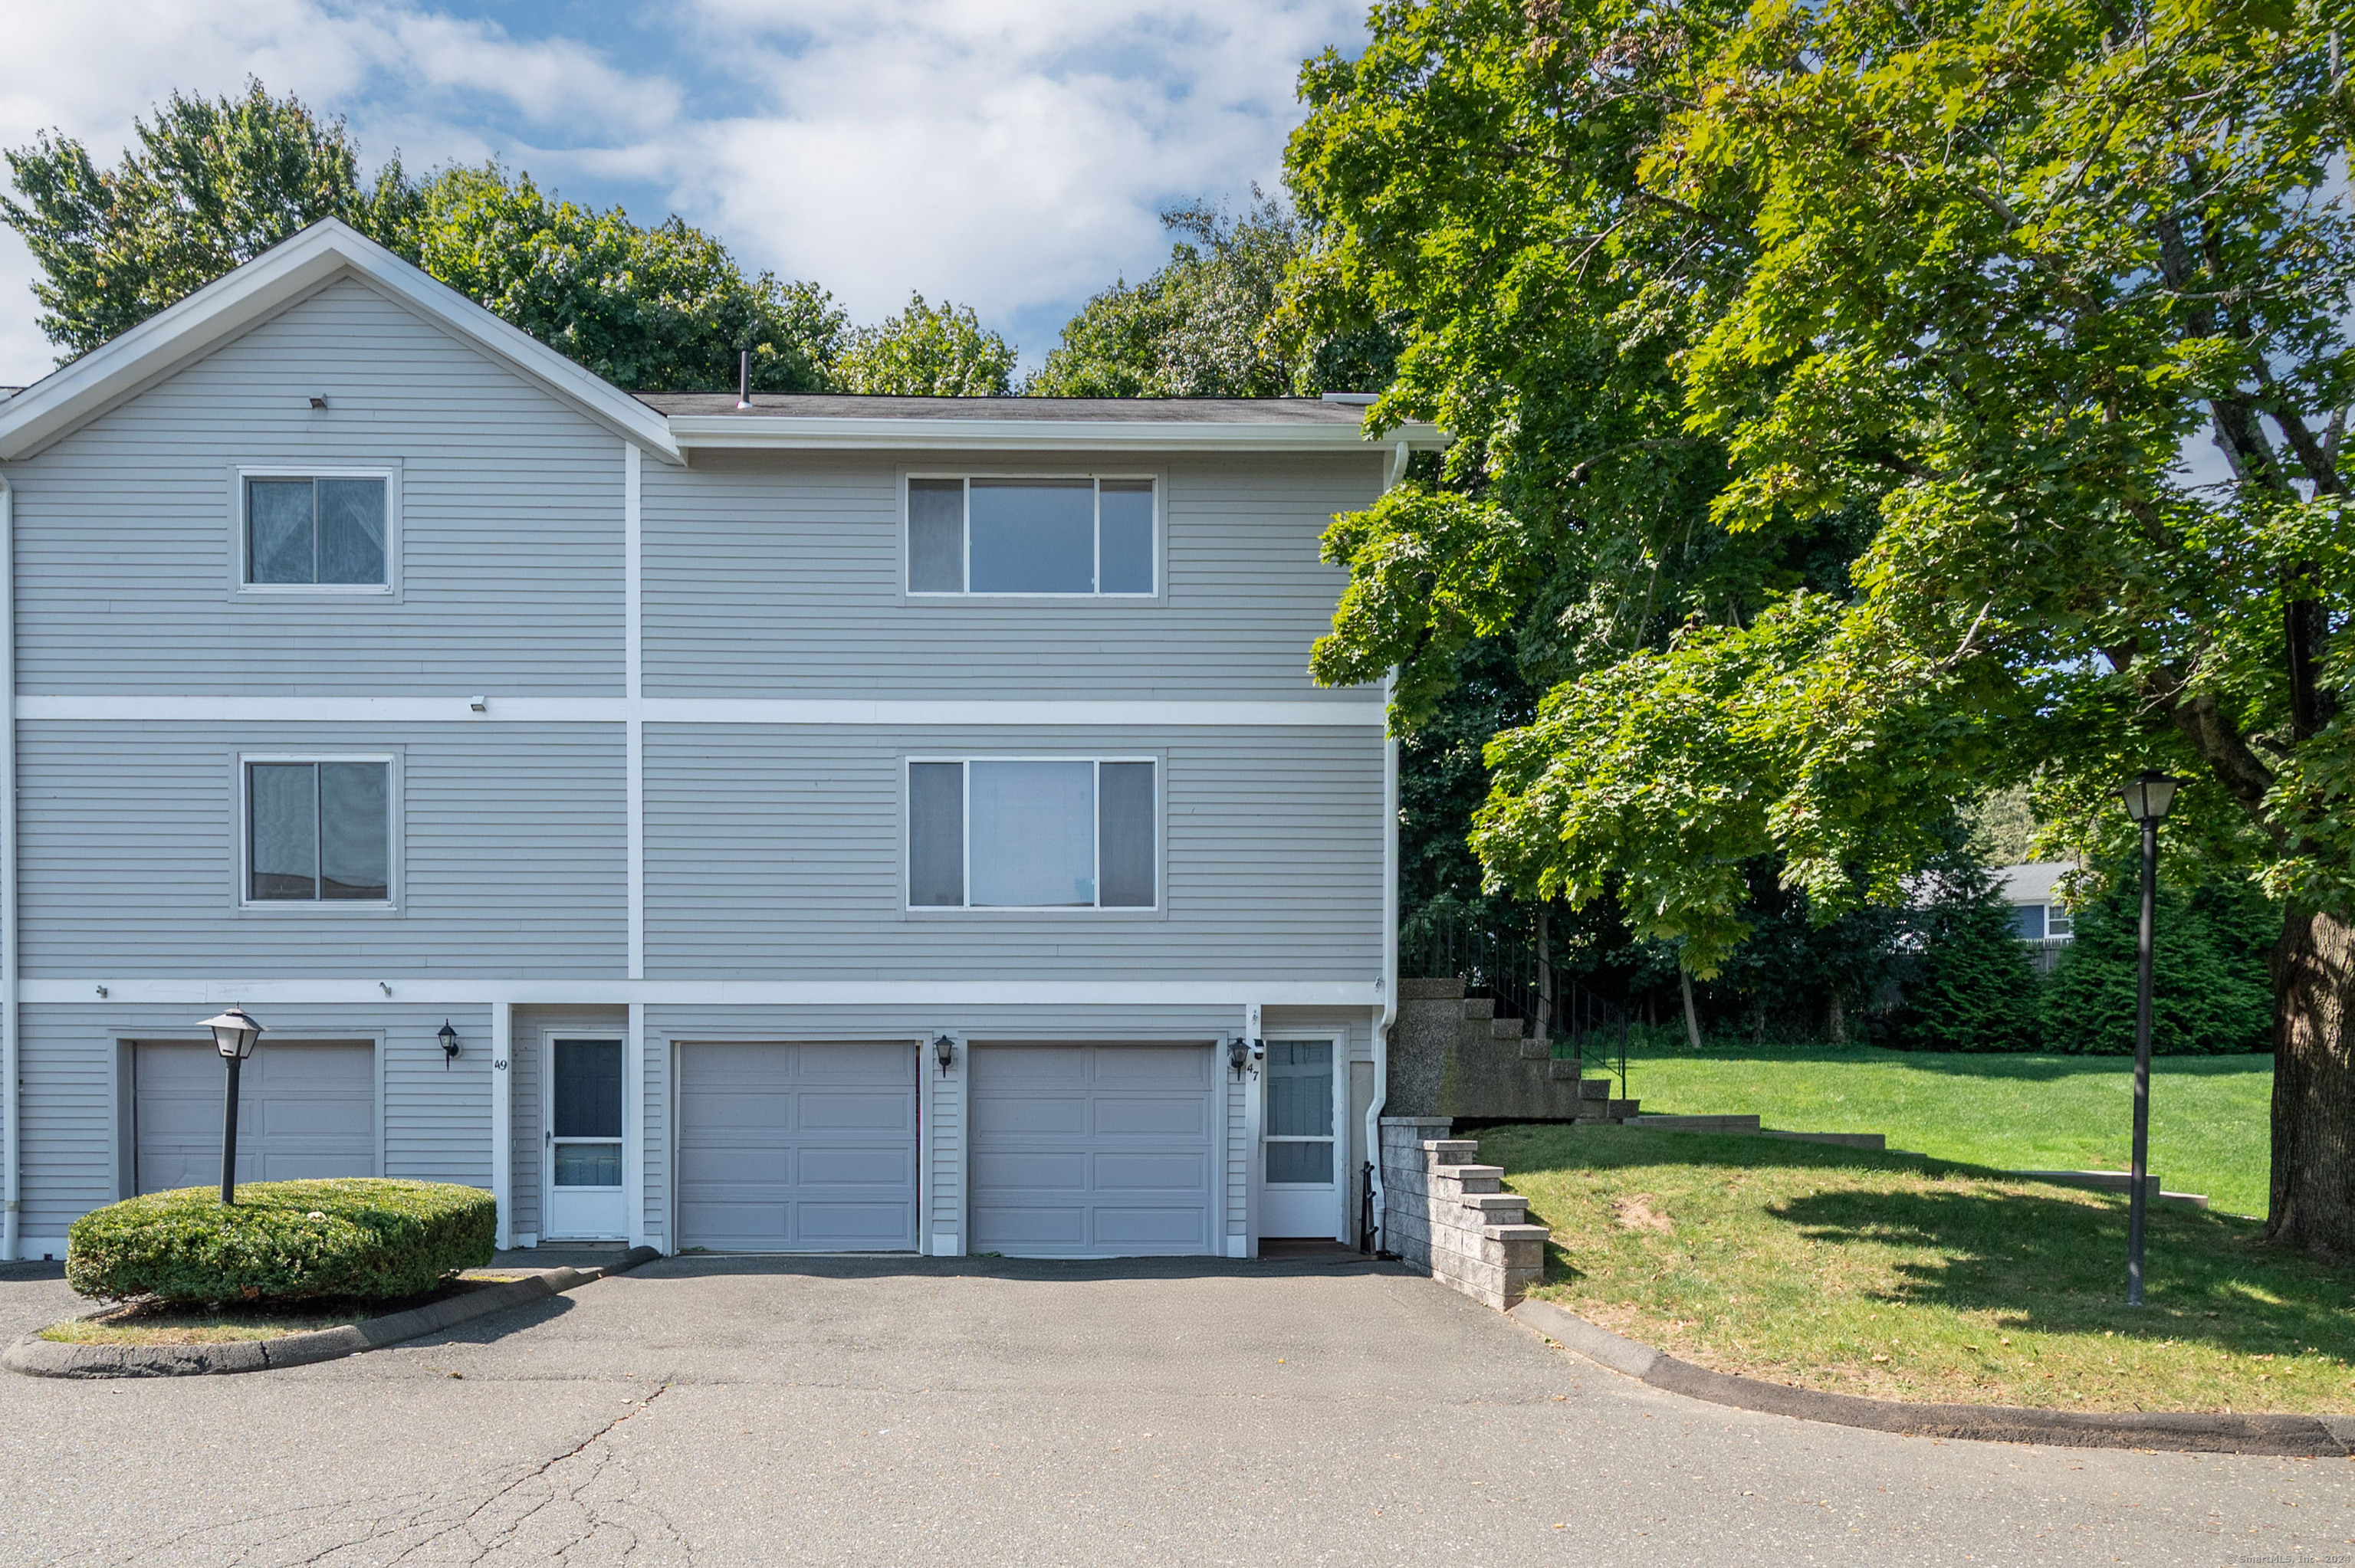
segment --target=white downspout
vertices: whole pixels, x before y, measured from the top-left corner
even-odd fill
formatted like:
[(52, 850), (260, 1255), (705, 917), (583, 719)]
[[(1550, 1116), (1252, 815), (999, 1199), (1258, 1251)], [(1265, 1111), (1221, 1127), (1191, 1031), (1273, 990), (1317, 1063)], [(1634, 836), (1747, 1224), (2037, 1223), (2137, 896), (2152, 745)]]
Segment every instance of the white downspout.
[(14, 639), (13, 487), (0, 476), (0, 560), (6, 564), (0, 579), (0, 684), (5, 691), (5, 714), (0, 720), (0, 1075), (5, 1075), (5, 1127), (0, 1127), (0, 1142), (5, 1144), (5, 1226), (0, 1228), (0, 1261), (16, 1261), (19, 1256), (21, 1239), (20, 1051), (18, 1008), (18, 926), (16, 761), (16, 683)]
[(1380, 1125), (1387, 1094), (1387, 1056), (1389, 1034), (1397, 1016), (1399, 980), (1399, 838), (1400, 756), (1398, 740), (1389, 733), (1387, 715), (1396, 679), (1394, 671), (1384, 681), (1385, 728), (1383, 770), (1384, 832), (1382, 909), (1383, 942), (1380, 1014), (1373, 1043), (1374, 1082), (1366, 1127), (1366, 1146), (1372, 1169), (1374, 1220), (1378, 1236), (1386, 1218), (1386, 1192), (1382, 1178)]

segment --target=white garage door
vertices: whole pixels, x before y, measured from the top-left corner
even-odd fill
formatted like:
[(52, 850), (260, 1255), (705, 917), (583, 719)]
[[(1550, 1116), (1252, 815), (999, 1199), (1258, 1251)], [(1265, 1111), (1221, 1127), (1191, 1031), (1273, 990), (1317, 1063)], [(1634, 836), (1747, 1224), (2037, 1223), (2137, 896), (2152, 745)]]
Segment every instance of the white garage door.
[(913, 1250), (917, 1236), (917, 1063), (911, 1044), (687, 1044), (679, 1047), (678, 1226), (681, 1247), (771, 1251)]
[[(239, 1181), (372, 1176), (377, 1173), (376, 1089), (372, 1046), (366, 1043), (283, 1044), (264, 1040), (240, 1069), (238, 1176)], [(218, 1183), (226, 1066), (211, 1044), (143, 1044), (135, 1046), (133, 1107), (136, 1186), (141, 1193)]]
[(1200, 1255), (1214, 1252), (1213, 1091), (1217, 1081), (1209, 1046), (1146, 1044), (990, 1044), (971, 1051), (972, 1190), (970, 1203), (971, 1251), (1028, 1256)]

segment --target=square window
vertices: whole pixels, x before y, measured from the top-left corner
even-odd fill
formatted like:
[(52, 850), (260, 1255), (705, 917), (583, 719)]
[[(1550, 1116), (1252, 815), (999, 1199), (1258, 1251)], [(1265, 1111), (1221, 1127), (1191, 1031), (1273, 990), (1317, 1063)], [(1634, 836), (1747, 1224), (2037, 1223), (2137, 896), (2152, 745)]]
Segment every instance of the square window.
[(260, 760), (246, 764), (248, 864), (245, 895), (250, 902), (332, 902), (388, 903), (390, 897), (390, 764), (385, 760)]
[(2024, 940), (2041, 940), (2046, 935), (2044, 906), (2040, 905), (2021, 905), (2013, 906), (2013, 920), (2016, 936)]
[(985, 758), (950, 761), (911, 760), (908, 765), (908, 894), (910, 907), (1016, 909), (1155, 908), (1157, 899), (1156, 762), (1125, 759)]
[(1148, 479), (1045, 479), (976, 477), (967, 479), (911, 478), (907, 493), (908, 591), (913, 595), (1151, 596), (1156, 591), (1156, 482)]
[(244, 481), (243, 582), (248, 586), (275, 588), (381, 588), (389, 586), (389, 480), (382, 475), (249, 478)]

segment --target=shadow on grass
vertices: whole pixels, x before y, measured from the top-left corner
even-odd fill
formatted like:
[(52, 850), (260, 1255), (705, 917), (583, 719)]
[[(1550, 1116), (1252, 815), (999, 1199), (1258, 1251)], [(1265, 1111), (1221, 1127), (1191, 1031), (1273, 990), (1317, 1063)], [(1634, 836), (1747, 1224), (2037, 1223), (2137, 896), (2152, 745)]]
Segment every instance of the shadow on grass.
[[(1897, 1257), (1885, 1266), (1898, 1283), (1875, 1299), (1998, 1315), (2008, 1323), (2045, 1332), (2117, 1335), (2203, 1342), (2241, 1354), (2290, 1353), (2307, 1347), (2355, 1359), (2355, 1314), (2348, 1311), (2349, 1274), (2304, 1255), (2261, 1246), (2258, 1221), (2158, 1204), (2148, 1211), (2146, 1246), (2147, 1306), (2138, 1311), (2125, 1307), (2127, 1207), (2124, 1194), (2044, 1195), (2002, 1171), (1956, 1161), (1764, 1139), (1522, 1124), (1483, 1133), (1482, 1160), (1504, 1165), (1508, 1180), (1561, 1171), (1626, 1171), (1629, 1185), (1674, 1190), (1668, 1171), (1759, 1172), (1778, 1182), (1809, 1171), (1841, 1179), (1821, 1190), (1762, 1200), (1747, 1212), (1822, 1247), (1884, 1247), (1938, 1255), (1934, 1259)], [(2014, 1190), (1921, 1190), (1911, 1182), (1955, 1178), (1999, 1181)], [(1549, 1247), (1549, 1284), (1579, 1277), (1567, 1256)], [(1739, 1211), (1721, 1219), (1730, 1230), (1758, 1224)]]
[(2114, 1331), (2137, 1337), (2202, 1341), (2240, 1353), (2295, 1352), (2308, 1346), (2339, 1355), (2355, 1354), (2355, 1321), (2345, 1309), (2348, 1281), (2325, 1266), (2257, 1245), (2254, 1225), (2209, 1214), (2155, 1208), (2148, 1216), (2146, 1242), (2146, 1307), (2138, 1311), (2125, 1306), (2127, 1210), (2123, 1197), (2089, 1203), (2038, 1196), (1988, 1192), (1881, 1192), (1850, 1190), (1819, 1192), (1765, 1206), (1765, 1213), (1818, 1245), (1872, 1245), (1940, 1254), (1940, 1260), (1901, 1259), (1890, 1265), (1900, 1284), (1881, 1297), (1894, 1303), (1994, 1313), (2020, 1327), (2053, 1333)]

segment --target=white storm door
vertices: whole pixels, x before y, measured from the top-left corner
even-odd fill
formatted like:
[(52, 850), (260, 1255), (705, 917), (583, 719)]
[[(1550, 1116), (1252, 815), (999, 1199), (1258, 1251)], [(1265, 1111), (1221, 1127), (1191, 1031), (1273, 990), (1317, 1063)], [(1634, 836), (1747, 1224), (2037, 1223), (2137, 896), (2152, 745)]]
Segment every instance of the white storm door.
[(542, 1237), (554, 1239), (625, 1239), (627, 1233), (623, 1160), (623, 1044), (619, 1038), (550, 1038), (548, 1052), (545, 1181)]
[(1337, 1139), (1337, 1048), (1331, 1039), (1270, 1039), (1263, 1070), (1261, 1235), (1271, 1238), (1340, 1238), (1342, 1234), (1341, 1172)]

